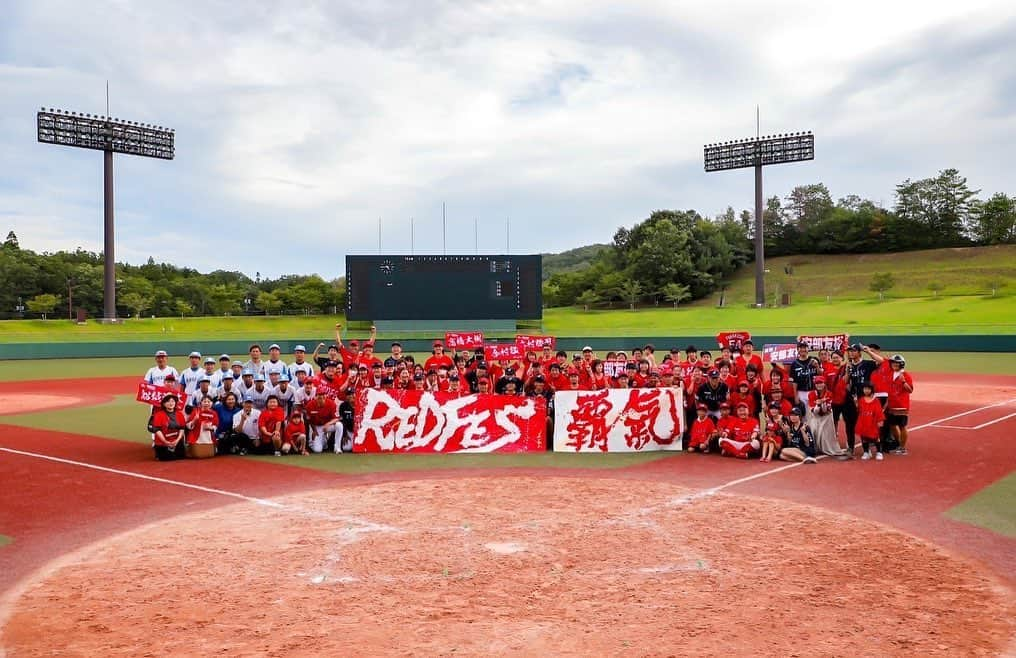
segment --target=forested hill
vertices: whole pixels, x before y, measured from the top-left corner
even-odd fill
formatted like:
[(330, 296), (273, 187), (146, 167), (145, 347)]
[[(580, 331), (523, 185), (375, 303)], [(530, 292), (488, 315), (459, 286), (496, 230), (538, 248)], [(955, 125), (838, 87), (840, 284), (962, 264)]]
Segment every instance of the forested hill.
[(610, 248), (610, 244), (593, 244), (572, 249), (556, 254), (542, 253), (542, 277), (545, 282), (553, 275), (560, 273), (571, 272), (585, 268), (592, 264), (600, 253)]
[[(836, 201), (823, 183), (796, 186), (785, 198), (768, 198), (763, 219), (766, 257), (808, 254), (821, 261), (823, 255), (909, 252), (918, 250), (1016, 244), (1016, 198), (1000, 192), (988, 196), (971, 188), (956, 169), (945, 169), (935, 177), (898, 183), (892, 209), (851, 194)], [(543, 302), (547, 306), (634, 304), (645, 302), (678, 304), (702, 298), (733, 282), (734, 272), (753, 258), (753, 228), (752, 213), (731, 208), (713, 218), (693, 210), (658, 210), (629, 227), (619, 227), (610, 244), (595, 244), (543, 256)], [(149, 259), (144, 265), (117, 264), (119, 315), (222, 315), (244, 313), (333, 313), (345, 306), (345, 278), (326, 281), (314, 274), (296, 273), (269, 280), (234, 271), (201, 272)], [(102, 257), (85, 251), (38, 254), (22, 247), (12, 230), (0, 248), (0, 317), (70, 316), (72, 308), (82, 307), (92, 316), (100, 315), (102, 306)], [(945, 281), (929, 279), (920, 285), (946, 285)]]

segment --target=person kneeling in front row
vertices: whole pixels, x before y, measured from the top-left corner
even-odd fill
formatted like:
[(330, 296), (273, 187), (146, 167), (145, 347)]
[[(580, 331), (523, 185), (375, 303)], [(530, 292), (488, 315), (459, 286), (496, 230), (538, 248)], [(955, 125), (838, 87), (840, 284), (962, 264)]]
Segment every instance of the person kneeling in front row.
[(794, 406), (788, 416), (785, 428), (785, 437), (784, 446), (779, 454), (779, 459), (787, 461), (798, 461), (806, 463), (816, 463), (816, 442), (812, 431), (808, 425), (803, 424), (799, 407)]
[(186, 418), (182, 410), (178, 408), (179, 402), (176, 393), (167, 393), (161, 400), (159, 409), (153, 414), (148, 427), (153, 436), (153, 448), (156, 459), (163, 461), (182, 459), (186, 457)]

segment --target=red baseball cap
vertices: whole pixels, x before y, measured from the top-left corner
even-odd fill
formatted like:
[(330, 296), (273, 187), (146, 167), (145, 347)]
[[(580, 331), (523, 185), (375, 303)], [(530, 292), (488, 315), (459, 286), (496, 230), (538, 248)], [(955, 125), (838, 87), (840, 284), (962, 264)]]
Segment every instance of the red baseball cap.
[(434, 340), (433, 343), (433, 347), (443, 347), (443, 342), (440, 340)]
[(354, 347), (358, 347), (359, 345), (359, 341), (355, 339), (350, 341), (350, 346)]

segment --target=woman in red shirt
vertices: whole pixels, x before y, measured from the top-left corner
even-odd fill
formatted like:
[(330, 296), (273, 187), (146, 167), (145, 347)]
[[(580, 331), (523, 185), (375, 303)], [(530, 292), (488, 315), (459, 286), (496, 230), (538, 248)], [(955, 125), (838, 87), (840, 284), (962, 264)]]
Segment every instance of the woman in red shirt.
[(148, 430), (153, 434), (153, 448), (156, 459), (163, 461), (181, 459), (186, 456), (186, 443), (185, 439), (186, 423), (185, 415), (179, 407), (178, 396), (174, 393), (167, 393), (161, 400), (159, 409), (155, 411), (149, 423)]
[(196, 408), (192, 412), (186, 423), (187, 431), (187, 444), (206, 443), (216, 443), (215, 432), (218, 425), (218, 415), (213, 409), (212, 398), (204, 397)]

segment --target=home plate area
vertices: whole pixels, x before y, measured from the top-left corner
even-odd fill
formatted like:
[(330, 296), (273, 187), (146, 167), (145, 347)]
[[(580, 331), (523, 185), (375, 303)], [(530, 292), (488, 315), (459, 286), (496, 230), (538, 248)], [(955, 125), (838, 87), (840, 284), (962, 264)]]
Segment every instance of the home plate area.
[(433, 479), (330, 489), (274, 499), (281, 507), (241, 502), (134, 530), (69, 556), (37, 577), (13, 604), (1, 645), (13, 655), (420, 655), (890, 655), (994, 655), (1005, 652), (1016, 616), (1011, 592), (972, 564), (917, 539), (874, 523), (796, 504), (728, 493), (694, 496), (694, 491), (663, 483), (579, 477), (482, 477), (459, 479)]

